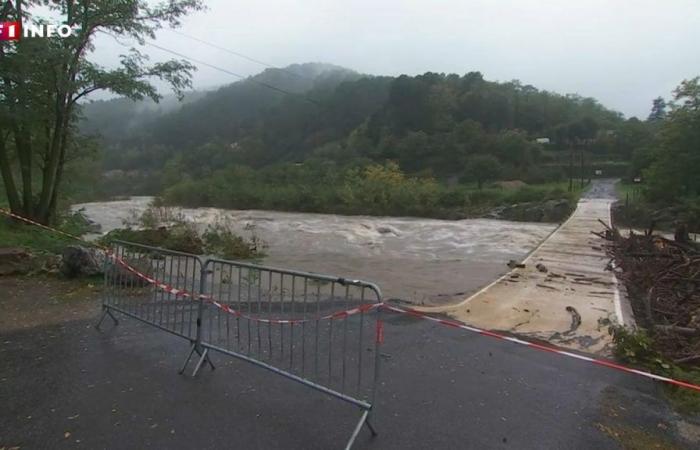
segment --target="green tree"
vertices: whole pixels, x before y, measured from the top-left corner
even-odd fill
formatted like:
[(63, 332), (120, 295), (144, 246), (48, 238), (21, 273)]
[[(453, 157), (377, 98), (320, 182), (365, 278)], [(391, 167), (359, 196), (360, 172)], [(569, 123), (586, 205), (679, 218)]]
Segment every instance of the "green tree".
[[(200, 0), (171, 0), (152, 7), (146, 0), (97, 1), (71, 0), (48, 2), (37, 0), (16, 0), (14, 9), (7, 6), (0, 12), (0, 21), (22, 20), (25, 25), (42, 23), (33, 13), (49, 8), (58, 21), (73, 28), (74, 32), (70, 37), (24, 38), (18, 41), (3, 41), (0, 47), (0, 169), (11, 210), (47, 224), (55, 213), (66, 161), (79, 146), (75, 125), (79, 114), (79, 100), (92, 92), (105, 90), (137, 100), (147, 97), (157, 101), (160, 97), (150, 80), (155, 78), (167, 81), (178, 94), (190, 86), (191, 64), (175, 60), (150, 65), (146, 56), (133, 48), (122, 57), (116, 69), (106, 69), (90, 61), (87, 57), (94, 48), (96, 34), (103, 33), (117, 37), (133, 38), (143, 45), (146, 38), (154, 38), (157, 30), (165, 25), (178, 26), (180, 18), (192, 11), (203, 8)], [(14, 183), (18, 165), (21, 189)], [(39, 168), (39, 177), (34, 176), (34, 168)]]
[(645, 174), (648, 184), (648, 195), (652, 200), (667, 201), (678, 201), (683, 197), (695, 197), (700, 195), (700, 137), (700, 76), (689, 80), (685, 80), (674, 90), (674, 101), (671, 105), (671, 110), (661, 127), (657, 145), (653, 151), (653, 161)]
[(467, 178), (476, 181), (479, 189), (482, 189), (484, 182), (496, 179), (499, 175), (502, 169), (501, 165), (495, 157), (491, 155), (477, 155), (470, 158), (467, 164), (465, 174)]
[(666, 108), (667, 106), (665, 101), (662, 97), (658, 97), (653, 100), (652, 107), (651, 111), (648, 117), (648, 121), (652, 122), (659, 121), (663, 120), (666, 116)]

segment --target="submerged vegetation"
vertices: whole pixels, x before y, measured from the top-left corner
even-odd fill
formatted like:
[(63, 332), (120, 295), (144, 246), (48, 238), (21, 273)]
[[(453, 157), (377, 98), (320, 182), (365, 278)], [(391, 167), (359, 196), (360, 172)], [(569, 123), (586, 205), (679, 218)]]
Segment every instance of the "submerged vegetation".
[(205, 254), (220, 257), (226, 259), (254, 259), (264, 256), (265, 244), (254, 235), (247, 239), (235, 234), (227, 221), (221, 219), (200, 232), (196, 224), (188, 220), (177, 211), (167, 207), (152, 205), (142, 213), (125, 222), (125, 228), (114, 229), (100, 238), (99, 243), (104, 246), (109, 246), (115, 241), (125, 241), (199, 255)]

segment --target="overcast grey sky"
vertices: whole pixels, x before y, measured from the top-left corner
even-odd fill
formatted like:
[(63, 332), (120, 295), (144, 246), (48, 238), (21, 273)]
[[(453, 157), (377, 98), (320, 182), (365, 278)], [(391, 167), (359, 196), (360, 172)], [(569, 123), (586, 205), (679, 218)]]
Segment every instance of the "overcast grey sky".
[[(364, 73), (390, 75), (423, 73), (427, 71), (463, 73), (481, 70), (487, 79), (503, 81), (517, 79), (541, 89), (595, 97), (605, 105), (631, 116), (647, 117), (652, 98), (661, 95), (666, 97), (682, 79), (700, 75), (700, 0), (471, 0), (453, 1), (361, 0), (329, 1), (313, 0), (247, 1), (207, 0), (209, 9), (186, 18), (180, 31), (279, 66), (301, 62), (318, 61), (338, 64)], [(245, 75), (257, 74), (263, 67), (164, 30), (158, 34), (157, 44)], [(235, 78), (203, 66), (194, 76), (194, 85), (201, 88), (233, 82)], [(95, 60), (107, 64), (124, 50), (107, 37), (99, 40)], [(172, 57), (156, 49), (145, 48), (155, 61)]]

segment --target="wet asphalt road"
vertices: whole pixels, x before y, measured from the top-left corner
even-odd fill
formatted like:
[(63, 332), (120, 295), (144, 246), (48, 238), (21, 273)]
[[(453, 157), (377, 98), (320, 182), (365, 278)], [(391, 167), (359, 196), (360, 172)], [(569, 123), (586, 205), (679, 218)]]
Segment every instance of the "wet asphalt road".
[[(251, 365), (214, 354), (217, 371), (204, 370), (196, 380), (176, 373), (187, 351), (186, 342), (125, 317), (116, 329), (108, 324), (104, 333), (95, 332), (90, 321), (78, 321), (9, 334), (0, 332), (0, 447), (114, 449), (166, 448), (171, 449), (327, 449), (343, 447), (360, 413), (357, 409)], [(649, 381), (572, 360), (411, 318), (396, 316), (387, 317), (381, 387), (375, 421), (380, 435), (374, 439), (363, 429), (355, 449), (461, 448), (468, 449), (619, 449), (626, 433), (647, 433), (658, 448), (694, 448), (677, 434), (676, 417), (660, 397), (660, 387)]]

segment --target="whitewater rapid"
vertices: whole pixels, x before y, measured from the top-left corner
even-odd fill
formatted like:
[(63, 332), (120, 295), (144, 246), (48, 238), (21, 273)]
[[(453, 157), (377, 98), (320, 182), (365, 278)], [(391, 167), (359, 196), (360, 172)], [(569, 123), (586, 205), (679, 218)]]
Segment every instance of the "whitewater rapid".
[[(506, 271), (509, 259), (521, 259), (555, 228), (555, 224), (528, 223), (483, 219), (472, 219), (453, 221), (419, 218), (358, 216), (254, 210), (227, 210), (215, 208), (176, 208), (182, 215), (203, 228), (218, 221), (225, 221), (237, 233), (244, 236), (256, 235), (267, 244), (266, 254), (261, 263), (275, 266), (369, 280), (379, 284), (387, 298), (399, 298), (416, 303), (434, 304), (457, 300), (485, 285)], [(123, 226), (123, 222), (144, 211), (153, 198), (147, 197), (133, 197), (129, 200), (80, 204), (72, 206), (74, 210), (82, 210), (88, 218), (100, 224), (104, 233)]]

